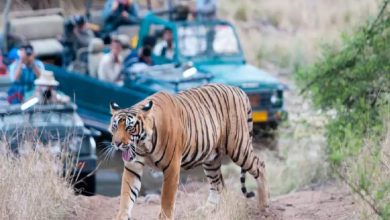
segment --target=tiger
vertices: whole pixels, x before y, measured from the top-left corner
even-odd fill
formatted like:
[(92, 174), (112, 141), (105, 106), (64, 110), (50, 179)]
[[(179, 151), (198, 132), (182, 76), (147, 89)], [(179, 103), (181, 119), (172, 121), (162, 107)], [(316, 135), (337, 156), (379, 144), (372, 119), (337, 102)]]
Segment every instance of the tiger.
[(241, 168), (241, 190), (246, 197), (254, 197), (254, 192), (248, 192), (245, 186), (245, 173), (249, 172), (256, 180), (260, 210), (266, 210), (269, 204), (268, 191), (266, 176), (265, 163), (254, 153), (252, 143), (253, 130), (252, 111), (248, 96), (240, 88), (221, 84), (210, 84), (186, 90), (176, 94), (161, 92), (156, 93), (129, 108), (121, 109), (117, 103), (111, 101), (110, 106), (112, 116), (109, 129), (112, 135), (111, 147), (121, 151), (124, 164), (124, 169), (122, 177), (119, 211), (115, 219), (119, 220), (130, 219), (132, 209), (140, 191), (142, 173), (145, 165), (163, 171), (163, 181), (161, 193), (161, 203), (159, 219), (174, 219), (174, 210), (176, 194), (178, 189), (181, 168), (187, 170), (201, 165), (209, 183), (209, 194), (206, 204), (217, 205), (225, 185), (221, 171), (222, 156), (226, 155)]

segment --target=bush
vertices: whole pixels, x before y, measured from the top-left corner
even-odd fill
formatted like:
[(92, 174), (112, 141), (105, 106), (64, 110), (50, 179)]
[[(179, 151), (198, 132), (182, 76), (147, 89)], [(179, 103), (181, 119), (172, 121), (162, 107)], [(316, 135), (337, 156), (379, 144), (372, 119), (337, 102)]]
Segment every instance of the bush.
[(374, 212), (384, 219), (390, 218), (390, 198), (385, 198), (390, 192), (390, 175), (382, 175), (389, 172), (389, 168), (383, 161), (382, 155), (386, 154), (384, 138), (387, 134), (387, 125), (389, 121), (390, 81), (390, 14), (387, 0), (383, 0), (383, 4), (377, 17), (369, 20), (367, 24), (359, 29), (351, 36), (343, 36), (343, 46), (339, 50), (330, 45), (324, 46), (322, 57), (309, 68), (299, 70), (296, 75), (298, 83), (303, 87), (303, 91), (310, 95), (315, 105), (324, 110), (332, 110), (333, 114), (329, 121), (327, 128), (328, 156), (333, 169), (342, 179), (346, 181), (355, 192), (359, 194)]

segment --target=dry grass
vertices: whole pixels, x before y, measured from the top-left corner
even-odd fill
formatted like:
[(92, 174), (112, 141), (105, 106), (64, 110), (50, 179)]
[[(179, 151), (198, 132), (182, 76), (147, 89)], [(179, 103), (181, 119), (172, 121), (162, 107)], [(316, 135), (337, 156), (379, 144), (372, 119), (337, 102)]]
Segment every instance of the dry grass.
[[(251, 63), (263, 65), (272, 64), (290, 71), (294, 69), (298, 65), (303, 65), (312, 62), (319, 54), (321, 44), (325, 42), (339, 42), (340, 36), (342, 32), (350, 33), (356, 25), (360, 24), (366, 20), (368, 16), (374, 15), (378, 7), (378, 0), (372, 0), (296, 0), (292, 1), (278, 0), (269, 1), (263, 0), (243, 0), (239, 1), (231, 0), (224, 0), (220, 2), (220, 16), (232, 21), (237, 25), (239, 34), (248, 59)], [(245, 17), (247, 19), (236, 19)]]
[[(311, 108), (310, 103), (298, 95), (296, 90), (289, 90), (286, 94), (286, 107), (289, 112), (289, 120), (283, 123), (279, 130), (279, 139), (277, 152), (266, 149), (263, 143), (254, 143), (255, 148), (263, 150), (257, 150), (257, 155), (261, 156), (265, 161), (271, 196), (275, 196), (287, 193), (301, 189), (308, 185), (324, 182), (328, 178), (329, 172), (325, 151), (326, 147), (325, 130), (326, 117)], [(234, 164), (221, 167), (226, 178), (232, 177), (236, 179), (238, 184), (240, 168)], [(248, 188), (253, 190), (256, 189), (256, 183), (252, 177), (247, 173)]]
[(192, 220), (215, 219), (234, 220), (249, 219), (249, 211), (248, 202), (252, 202), (256, 203), (258, 201), (250, 200), (246, 199), (238, 190), (239, 188), (235, 185), (236, 180), (232, 181), (228, 180), (226, 185), (226, 189), (221, 195), (219, 204), (216, 207), (206, 206), (207, 197), (203, 197), (198, 195), (209, 195), (206, 191), (208, 185), (204, 183), (204, 187), (196, 192), (188, 193), (179, 192), (179, 197), (185, 198), (185, 200), (179, 204), (181, 210), (188, 210), (184, 212), (179, 212), (178, 219)]
[(70, 215), (74, 210), (75, 205), (73, 189), (61, 176), (62, 170), (62, 163), (45, 148), (35, 151), (31, 150), (31, 144), (25, 146), (26, 152), (20, 156), (16, 156), (10, 152), (8, 144), (4, 143), (0, 143), (0, 171), (1, 175), (0, 180), (0, 219), (5, 220), (17, 220), (34, 219), (38, 220), (51, 219), (63, 219)]

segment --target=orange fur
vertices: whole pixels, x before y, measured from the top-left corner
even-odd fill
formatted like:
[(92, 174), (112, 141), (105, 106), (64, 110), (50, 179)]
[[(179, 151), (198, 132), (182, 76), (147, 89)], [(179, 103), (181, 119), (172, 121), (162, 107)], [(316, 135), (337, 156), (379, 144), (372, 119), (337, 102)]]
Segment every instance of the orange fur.
[[(122, 183), (120, 211), (116, 219), (125, 219), (130, 217), (132, 207), (138, 194), (143, 167), (145, 163), (164, 171), (164, 180), (162, 188), (162, 199), (160, 219), (174, 219), (174, 209), (176, 192), (179, 182), (180, 168), (189, 169), (202, 164), (210, 184), (210, 193), (208, 202), (217, 204), (219, 195), (224, 187), (223, 178), (220, 169), (222, 156), (226, 154), (237, 164), (242, 167), (243, 175), (247, 171), (255, 177), (258, 183), (258, 188), (260, 207), (264, 208), (268, 206), (268, 191), (265, 176), (265, 164), (253, 153), (252, 142), (252, 113), (248, 98), (244, 92), (238, 88), (219, 84), (213, 84), (188, 90), (176, 95), (165, 93), (158, 93), (149, 97), (143, 101), (128, 109), (112, 110), (113, 143), (121, 143), (117, 147), (125, 152), (133, 146), (135, 150), (135, 158), (131, 161), (125, 161), (125, 168)], [(243, 193), (248, 195), (243, 184)]]

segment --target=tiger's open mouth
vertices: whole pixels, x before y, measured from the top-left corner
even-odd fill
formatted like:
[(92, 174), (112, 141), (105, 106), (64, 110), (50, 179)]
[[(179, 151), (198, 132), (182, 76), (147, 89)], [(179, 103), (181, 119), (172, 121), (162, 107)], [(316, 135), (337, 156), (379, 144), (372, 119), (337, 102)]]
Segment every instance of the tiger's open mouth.
[(122, 151), (122, 158), (123, 160), (128, 162), (129, 161), (133, 160), (134, 158), (134, 153), (133, 155), (132, 151), (130, 147), (129, 148)]

